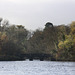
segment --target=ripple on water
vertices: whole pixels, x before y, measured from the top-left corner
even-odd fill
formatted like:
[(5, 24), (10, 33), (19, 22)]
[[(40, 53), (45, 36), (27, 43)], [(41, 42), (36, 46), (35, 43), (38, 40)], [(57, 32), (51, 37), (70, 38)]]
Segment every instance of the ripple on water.
[(39, 60), (35, 61), (30, 61), (26, 60), (28, 61), (19, 61), (5, 62), (0, 62), (0, 75), (75, 75), (75, 62), (59, 62), (45, 61), (37, 61)]

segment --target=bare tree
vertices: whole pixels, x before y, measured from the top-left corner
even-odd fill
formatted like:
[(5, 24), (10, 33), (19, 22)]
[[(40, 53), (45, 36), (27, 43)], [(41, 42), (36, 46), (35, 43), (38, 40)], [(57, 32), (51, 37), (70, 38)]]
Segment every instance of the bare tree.
[(4, 29), (3, 29), (5, 32), (6, 28), (7, 27), (9, 26), (9, 21), (8, 20), (4, 20), (2, 24), (2, 25)]
[(3, 18), (0, 17), (0, 25), (1, 27), (1, 23), (3, 19)]
[(9, 21), (8, 20), (4, 20), (2, 24), (4, 26), (8, 26), (9, 25)]

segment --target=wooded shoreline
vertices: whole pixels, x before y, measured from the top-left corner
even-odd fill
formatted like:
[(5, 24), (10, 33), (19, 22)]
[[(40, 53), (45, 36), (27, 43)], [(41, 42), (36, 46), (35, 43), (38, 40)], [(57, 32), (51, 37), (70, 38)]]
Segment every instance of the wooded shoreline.
[[(54, 26), (53, 23), (49, 22), (46, 23), (44, 29), (40, 30), (41, 29), (38, 29), (34, 31), (30, 31), (26, 29), (23, 25), (13, 25), (13, 24), (11, 25), (8, 20), (3, 20), (1, 17), (0, 20), (0, 61), (9, 61), (24, 60), (24, 57), (21, 57), (21, 54), (26, 54), (30, 53), (28, 54), (36, 53), (41, 54), (45, 53), (43, 54), (48, 54), (52, 55), (55, 60), (58, 61), (75, 61), (75, 21), (74, 21), (68, 25), (62, 25)], [(50, 60), (50, 58), (46, 58), (49, 60)]]

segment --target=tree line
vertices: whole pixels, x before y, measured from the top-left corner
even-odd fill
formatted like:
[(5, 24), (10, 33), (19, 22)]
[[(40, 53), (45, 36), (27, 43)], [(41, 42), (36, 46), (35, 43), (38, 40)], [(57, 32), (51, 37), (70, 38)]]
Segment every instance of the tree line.
[[(24, 54), (29, 53), (34, 53), (43, 54), (41, 53), (51, 54), (56, 60), (65, 61), (75, 61), (75, 21), (74, 21), (68, 25), (62, 25), (54, 26), (52, 23), (48, 22), (45, 24), (45, 28), (42, 30), (38, 29), (32, 32), (28, 30), (22, 25), (13, 25), (13, 24), (11, 25), (8, 20), (3, 20), (3, 18), (0, 18), (0, 60), (20, 60), (24, 59), (19, 55), (26, 53)], [(47, 58), (47, 60), (50, 60), (50, 58)]]

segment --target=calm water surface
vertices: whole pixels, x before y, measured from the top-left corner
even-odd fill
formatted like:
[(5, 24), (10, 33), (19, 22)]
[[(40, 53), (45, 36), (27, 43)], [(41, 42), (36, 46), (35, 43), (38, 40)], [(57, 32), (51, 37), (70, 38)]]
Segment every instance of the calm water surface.
[(0, 75), (75, 75), (75, 62), (59, 62), (47, 61), (43, 61), (36, 60), (32, 61), (0, 61)]

